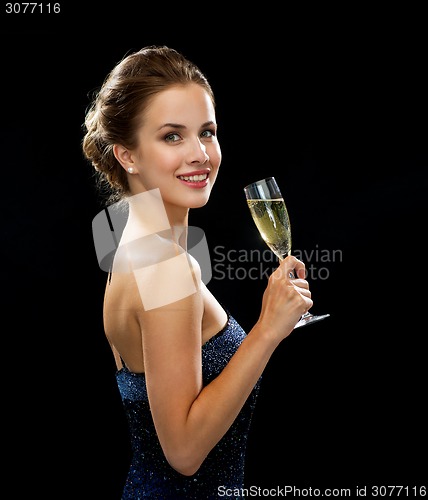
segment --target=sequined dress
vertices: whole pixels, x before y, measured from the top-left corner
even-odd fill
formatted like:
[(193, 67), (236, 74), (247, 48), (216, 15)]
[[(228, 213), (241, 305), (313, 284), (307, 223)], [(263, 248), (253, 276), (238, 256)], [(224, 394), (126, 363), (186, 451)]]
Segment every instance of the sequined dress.
[[(144, 374), (135, 374), (124, 367), (116, 372), (116, 378), (128, 421), (131, 439), (132, 458), (123, 492), (122, 500), (135, 500), (150, 498), (166, 500), (193, 499), (201, 500), (218, 499), (228, 489), (229, 494), (232, 490), (234, 495), (225, 498), (243, 498), (238, 494), (244, 486), (244, 471), (246, 447), (251, 420), (260, 386), (260, 378), (231, 427), (210, 453), (198, 471), (193, 476), (184, 476), (174, 470), (165, 459), (156, 434), (149, 406)], [(228, 320), (224, 328), (202, 346), (202, 360), (203, 380), (204, 386), (215, 378), (224, 368), (246, 335), (243, 329), (228, 312)]]

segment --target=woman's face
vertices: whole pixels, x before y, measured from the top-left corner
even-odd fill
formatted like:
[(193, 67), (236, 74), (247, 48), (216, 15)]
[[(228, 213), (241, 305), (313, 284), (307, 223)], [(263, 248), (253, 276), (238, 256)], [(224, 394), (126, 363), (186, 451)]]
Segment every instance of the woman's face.
[(159, 188), (164, 204), (184, 208), (197, 208), (206, 204), (217, 175), (221, 160), (221, 152), (217, 137), (217, 129), (214, 107), (209, 95), (200, 85), (192, 83), (184, 86), (175, 86), (156, 95), (145, 110), (141, 126), (138, 132), (138, 148), (132, 152), (137, 175), (131, 175), (129, 179), (132, 193)]

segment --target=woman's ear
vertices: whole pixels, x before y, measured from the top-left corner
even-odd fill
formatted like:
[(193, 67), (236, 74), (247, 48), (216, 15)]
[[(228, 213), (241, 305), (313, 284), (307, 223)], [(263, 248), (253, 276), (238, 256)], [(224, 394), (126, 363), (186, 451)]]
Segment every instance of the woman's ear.
[(131, 172), (136, 170), (133, 157), (129, 150), (123, 146), (116, 143), (113, 147), (113, 153), (115, 157), (124, 169), (128, 172), (131, 168)]

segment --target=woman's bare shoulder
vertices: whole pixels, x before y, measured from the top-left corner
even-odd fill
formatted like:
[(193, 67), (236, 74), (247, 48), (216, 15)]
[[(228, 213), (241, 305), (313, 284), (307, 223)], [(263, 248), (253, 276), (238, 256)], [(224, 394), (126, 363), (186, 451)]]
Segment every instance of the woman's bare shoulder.
[(130, 310), (141, 307), (141, 300), (138, 300), (138, 287), (133, 273), (129, 272), (115, 272), (110, 274), (105, 287), (104, 304), (104, 308), (112, 311), (119, 310)]

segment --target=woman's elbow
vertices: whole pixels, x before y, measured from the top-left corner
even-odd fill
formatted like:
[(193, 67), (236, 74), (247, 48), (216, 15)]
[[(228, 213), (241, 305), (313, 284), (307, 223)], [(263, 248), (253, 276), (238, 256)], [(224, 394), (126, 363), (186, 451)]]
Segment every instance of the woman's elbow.
[(195, 474), (199, 469), (203, 462), (203, 458), (199, 457), (195, 453), (191, 453), (186, 450), (178, 452), (173, 452), (165, 453), (165, 457), (172, 468), (179, 473), (185, 476), (191, 476)]

